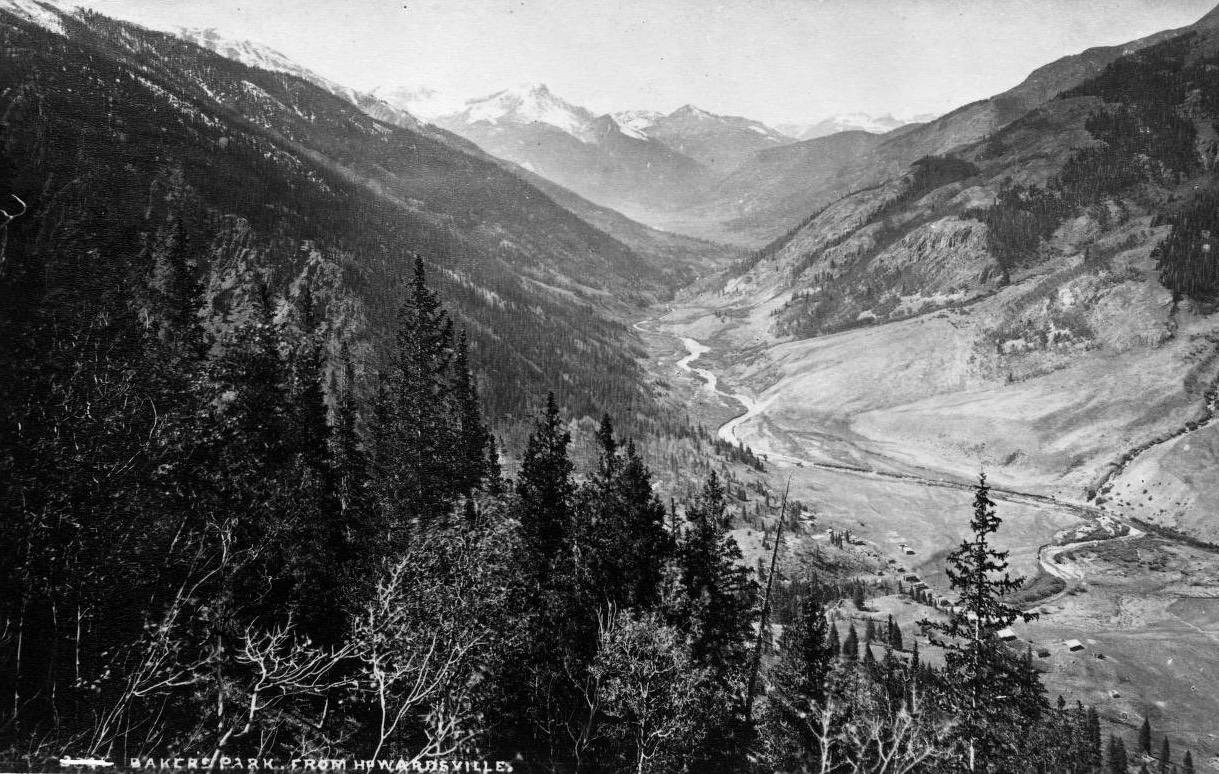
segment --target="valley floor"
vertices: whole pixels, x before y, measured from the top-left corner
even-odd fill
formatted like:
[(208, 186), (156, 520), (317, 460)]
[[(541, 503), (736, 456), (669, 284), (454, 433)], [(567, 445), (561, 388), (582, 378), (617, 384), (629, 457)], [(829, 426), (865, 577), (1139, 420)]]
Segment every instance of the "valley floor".
[[(791, 497), (811, 507), (817, 526), (852, 530), (881, 561), (920, 575), (935, 591), (948, 592), (941, 561), (967, 532), (973, 484), (984, 467), (1004, 523), (998, 536), (1016, 572), (1050, 590), (1035, 606), (1042, 618), (1016, 628), (1022, 642), (1049, 655), (1037, 658), (1052, 695), (1094, 704), (1107, 720), (1136, 730), (1144, 717), (1205, 760), (1219, 750), (1219, 617), (1219, 553), (1136, 525), (1202, 526), (1195, 536), (1214, 540), (1219, 524), (1199, 515), (1217, 476), (1180, 450), (1192, 444), (1215, 448), (1216, 429), (1208, 424), (1214, 400), (1181, 388), (1182, 364), (1207, 366), (1207, 344), (1219, 325), (1207, 318), (1183, 318), (1173, 337), (1159, 345), (1109, 353), (1104, 347), (1081, 353), (1067, 365), (1013, 378), (997, 369), (984, 335), (988, 321), (1022, 291), (1014, 285), (970, 306), (807, 340), (777, 341), (769, 333), (767, 305), (731, 304), (732, 299), (707, 295), (674, 304), (637, 325), (651, 345), (657, 378), (688, 380), (693, 412), (713, 421), (722, 439), (745, 444), (766, 460), (773, 491), (781, 491), (790, 480)], [(1165, 496), (1183, 505), (1171, 513), (1146, 507)], [(1062, 642), (1081, 638), (1085, 650), (1072, 652)], [(926, 610), (898, 612), (913, 624)], [(1117, 539), (1093, 539), (1101, 526)], [(747, 561), (761, 546), (745, 545)], [(752, 531), (743, 543), (761, 542)]]

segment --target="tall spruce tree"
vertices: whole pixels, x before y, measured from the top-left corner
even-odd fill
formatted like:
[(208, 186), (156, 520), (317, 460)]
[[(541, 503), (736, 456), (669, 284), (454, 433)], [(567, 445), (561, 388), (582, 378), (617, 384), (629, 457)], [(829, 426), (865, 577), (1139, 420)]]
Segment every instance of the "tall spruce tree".
[(691, 768), (706, 771), (738, 771), (745, 763), (745, 753), (752, 741), (752, 729), (745, 716), (747, 675), (750, 654), (748, 646), (757, 595), (756, 587), (742, 563), (740, 549), (726, 530), (724, 491), (717, 475), (712, 471), (696, 501), (686, 507), (687, 526), (678, 546), (678, 562), (685, 593), (684, 604), (678, 614), (678, 627), (687, 630), (694, 662), (707, 670), (708, 685), (700, 703), (701, 724), (707, 741), (697, 757), (690, 761)]
[(516, 483), (516, 515), (521, 527), (522, 540), (537, 573), (543, 582), (557, 574), (569, 574), (571, 561), (572, 511), (575, 488), (572, 478), (573, 466), (567, 452), (572, 438), (564, 425), (554, 396), (551, 392), (529, 438)]
[(761, 720), (761, 737), (768, 767), (776, 771), (800, 771), (819, 758), (822, 743), (807, 720), (824, 705), (826, 680), (838, 650), (837, 643), (831, 639), (823, 606), (810, 594), (802, 600), (795, 620), (785, 628), (780, 639), (778, 660), (769, 672), (769, 689)]
[(697, 661), (719, 671), (739, 667), (746, 662), (750, 621), (756, 590), (741, 562), (740, 548), (724, 528), (724, 491), (717, 475), (711, 472), (697, 501), (687, 508), (687, 526), (679, 547), (684, 583), (691, 605), (687, 618), (692, 631), (692, 645)]
[(853, 622), (848, 627), (848, 632), (843, 642), (841, 654), (847, 661), (856, 661), (859, 657), (859, 641), (857, 631)]
[(658, 602), (664, 563), (672, 552), (672, 540), (665, 528), (665, 509), (653, 491), (650, 472), (637, 453), (633, 442), (628, 442), (624, 449), (614, 436), (611, 418), (605, 415), (596, 434), (600, 451), (596, 471), (580, 490), (578, 507), (583, 556), (593, 596), (620, 607), (651, 608)]
[(454, 474), (458, 491), (467, 496), (494, 475), (488, 460), (488, 448), (492, 442), (491, 433), (482, 418), (475, 378), (470, 365), (467, 334), (463, 329), (458, 338), (454, 358), (452, 379), (454, 408), (459, 427), (457, 434), (457, 464)]
[(1109, 743), (1107, 758), (1108, 770), (1109, 774), (1127, 774), (1128, 770), (1128, 758), (1125, 746), (1123, 740), (1115, 735), (1111, 735)]
[(331, 459), (334, 470), (336, 494), (343, 524), (346, 530), (345, 541), (356, 555), (370, 559), (377, 555), (372, 525), (371, 501), (369, 491), (369, 465), (359, 430), (360, 415), (356, 370), (349, 348), (344, 344), (340, 354), (343, 378), (334, 403)]
[(948, 701), (962, 719), (956, 733), (965, 770), (975, 772), (1002, 765), (1018, 753), (1023, 730), (1038, 719), (1046, 703), (1037, 677), (1021, 658), (1012, 656), (996, 634), (1018, 620), (1031, 621), (1036, 615), (1021, 612), (1005, 604), (1001, 597), (1022, 587), (1023, 578), (1012, 578), (1007, 572), (1007, 552), (994, 549), (990, 538), (1001, 526), (983, 473), (975, 490), (974, 514), (969, 526), (973, 537), (948, 556), (947, 577), (959, 596), (964, 614), (944, 622), (922, 621), (929, 630), (938, 634), (935, 641), (945, 649), (944, 679), (948, 690)]
[[(472, 393), (468, 372), (455, 374), (455, 351), (452, 321), (427, 283), (423, 260), (416, 255), (413, 281), (398, 314), (394, 348), (388, 367), (381, 372), (371, 431), (374, 471), (373, 482), (383, 539), (390, 545), (401, 545), (413, 529), (427, 532), (443, 524), (461, 498), (469, 494), (475, 474), (466, 469), (462, 443), (462, 416)], [(457, 406), (458, 393), (466, 392), (466, 405)]]

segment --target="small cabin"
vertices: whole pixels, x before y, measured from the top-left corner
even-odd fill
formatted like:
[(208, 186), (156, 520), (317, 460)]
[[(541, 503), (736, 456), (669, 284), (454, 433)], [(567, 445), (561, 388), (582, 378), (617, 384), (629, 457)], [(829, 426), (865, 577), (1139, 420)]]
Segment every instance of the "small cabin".
[(996, 633), (1000, 640), (1007, 642), (1013, 641), (1017, 639), (1016, 633), (1010, 628), (1005, 628)]
[(920, 581), (919, 575), (914, 574), (907, 574), (904, 578), (905, 582), (916, 583)]
[(1084, 646), (1082, 642), (1076, 639), (1064, 640), (1064, 644), (1068, 649), (1070, 651), (1075, 652), (1083, 650)]
[(911, 547), (907, 547), (903, 550), (906, 555), (914, 555), (915, 553), (914, 549), (910, 548)]
[(1048, 658), (1051, 656), (1051, 652), (1047, 649), (1042, 648), (1037, 651), (1037, 656), (1040, 658)]

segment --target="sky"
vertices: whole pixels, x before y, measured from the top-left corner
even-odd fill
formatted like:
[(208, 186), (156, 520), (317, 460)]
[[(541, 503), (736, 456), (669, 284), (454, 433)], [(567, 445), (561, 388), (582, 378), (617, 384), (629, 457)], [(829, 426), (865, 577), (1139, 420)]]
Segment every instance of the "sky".
[(812, 122), (833, 114), (855, 112), (902, 117), (942, 112), (1013, 87), (1039, 66), (1092, 46), (1117, 44), (1196, 21), (1217, 3), (1209, 0), (326, 0), (75, 0), (102, 13), (160, 29), (178, 26), (215, 28), (225, 35), (265, 43), (323, 76), (361, 90), (382, 86), (426, 87), (463, 100), (524, 83), (546, 83), (554, 94), (599, 113), (630, 109), (671, 110), (688, 103), (719, 114), (741, 115), (775, 124)]

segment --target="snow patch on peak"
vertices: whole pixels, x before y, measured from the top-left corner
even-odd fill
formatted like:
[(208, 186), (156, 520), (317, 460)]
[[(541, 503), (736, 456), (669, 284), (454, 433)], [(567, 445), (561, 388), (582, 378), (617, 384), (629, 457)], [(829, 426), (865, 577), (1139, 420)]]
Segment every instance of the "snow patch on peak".
[(648, 139), (646, 131), (664, 116), (660, 112), (645, 110), (631, 110), (614, 113), (610, 116), (624, 135), (637, 139), (644, 140)]
[(910, 123), (927, 121), (927, 116), (919, 116), (909, 119), (898, 119), (889, 114), (877, 116), (861, 112), (848, 112), (834, 115), (810, 124), (788, 124), (780, 126), (780, 130), (792, 137), (801, 140), (813, 139), (845, 131), (862, 131), (877, 134), (883, 134)]
[(403, 110), (426, 121), (434, 121), (442, 116), (447, 116), (460, 112), (466, 104), (466, 99), (449, 94), (445, 94), (425, 86), (413, 86), (400, 85), (376, 87), (371, 93), (372, 96), (399, 110)]
[(482, 98), (466, 101), (465, 110), (452, 117), (467, 124), (479, 123), (525, 125), (532, 123), (548, 124), (584, 141), (591, 140), (588, 124), (594, 119), (589, 111), (571, 104), (552, 94), (545, 85), (532, 83), (508, 89)]
[(214, 28), (191, 28), (177, 27), (171, 31), (179, 37), (226, 58), (251, 67), (298, 77), (358, 105), (360, 94), (355, 90), (327, 79), (302, 66), (278, 51), (267, 46), (253, 41), (229, 38)]
[(52, 32), (62, 35), (64, 31), (61, 16), (73, 12), (76, 8), (63, 3), (41, 2), (34, 0), (0, 0), (0, 10), (8, 11), (21, 18), (37, 25)]
[(687, 116), (702, 119), (714, 119), (719, 117), (716, 115), (690, 104), (686, 104), (674, 111), (669, 117)]
[(229, 59), (240, 62), (249, 66), (272, 71), (297, 74), (305, 70), (281, 53), (267, 46), (247, 40), (237, 40), (226, 37), (214, 28), (190, 28), (178, 27), (174, 31), (177, 36), (208, 49)]

